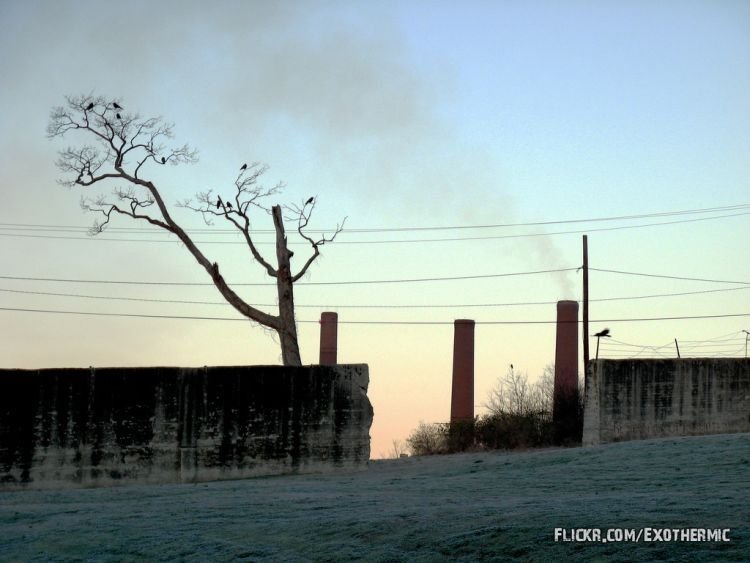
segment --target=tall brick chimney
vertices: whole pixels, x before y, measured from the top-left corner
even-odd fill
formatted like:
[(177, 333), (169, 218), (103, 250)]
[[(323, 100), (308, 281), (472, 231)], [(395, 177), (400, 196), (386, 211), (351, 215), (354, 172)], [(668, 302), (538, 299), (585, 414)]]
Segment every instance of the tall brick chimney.
[(322, 312), (320, 322), (320, 354), (319, 365), (335, 365), (337, 362), (337, 323), (338, 317), (337, 313), (331, 312)]
[(459, 319), (454, 321), (453, 371), (452, 379), (451, 422), (471, 421), (474, 417), (474, 336), (475, 320)]
[(553, 421), (557, 443), (578, 439), (575, 437), (576, 431), (578, 391), (578, 301), (558, 301), (557, 308), (556, 343), (553, 409)]

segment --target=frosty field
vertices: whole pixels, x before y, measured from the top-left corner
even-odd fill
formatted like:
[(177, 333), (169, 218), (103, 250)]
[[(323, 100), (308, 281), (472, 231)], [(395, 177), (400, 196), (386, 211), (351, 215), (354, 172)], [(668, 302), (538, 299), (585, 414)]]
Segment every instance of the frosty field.
[[(0, 561), (61, 560), (267, 560), (470, 561), (498, 559), (545, 561), (570, 559), (623, 560), (750, 560), (750, 433), (621, 443), (588, 448), (538, 450), (517, 453), (495, 452), (371, 462), (367, 472), (266, 478), (187, 485), (141, 486), (100, 489), (0, 493)], [(729, 528), (730, 542), (644, 543), (554, 542), (554, 528), (647, 528)]]

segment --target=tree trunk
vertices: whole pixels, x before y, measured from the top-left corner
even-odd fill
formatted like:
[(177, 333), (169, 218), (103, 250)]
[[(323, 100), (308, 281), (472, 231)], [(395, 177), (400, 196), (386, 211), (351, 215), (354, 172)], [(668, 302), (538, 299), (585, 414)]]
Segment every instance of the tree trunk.
[(283, 222), (281, 207), (277, 205), (272, 207), (272, 212), (276, 233), (276, 249), (278, 265), (277, 274), (277, 289), (279, 312), (279, 325), (276, 330), (279, 336), (282, 352), (282, 361), (285, 366), (302, 366), (298, 341), (295, 317), (293, 289), (293, 285), (290, 264), (290, 252), (288, 248)]

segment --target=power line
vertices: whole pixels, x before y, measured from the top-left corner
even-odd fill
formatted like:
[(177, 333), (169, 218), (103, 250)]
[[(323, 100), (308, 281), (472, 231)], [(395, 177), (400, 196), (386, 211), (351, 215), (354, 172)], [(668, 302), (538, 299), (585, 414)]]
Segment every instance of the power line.
[[(542, 232), (466, 237), (368, 240), (352, 240), (338, 239), (332, 244), (341, 245), (405, 244), (412, 243), (432, 243), (495, 240), (576, 234), (642, 228), (712, 220), (748, 215), (750, 211), (745, 212), (698, 218), (611, 227), (606, 227), (550, 232)], [(0, 237), (64, 240), (75, 240), (120, 242), (181, 243), (178, 239), (111, 238), (100, 236), (78, 236), (40, 235), (0, 232)], [(218, 244), (223, 245), (246, 245), (245, 241), (231, 241), (201, 240), (193, 242), (202, 245)], [(441, 229), (483, 228), (494, 227), (486, 224), (485, 226), (445, 227)], [(342, 235), (355, 232), (382, 232), (370, 230), (348, 230), (342, 231)], [(258, 241), (256, 245), (276, 245), (271, 241)], [(421, 229), (416, 227), (402, 229), (407, 231), (411, 230), (415, 231)], [(290, 244), (307, 244), (303, 242), (290, 241)], [(144, 232), (156, 232), (152, 229)], [(498, 228), (504, 225), (493, 225)], [(255, 233), (267, 232), (259, 230)], [(238, 230), (231, 234), (239, 234)], [(439, 229), (436, 227), (424, 229)], [(559, 222), (548, 222), (550, 224)], [(392, 229), (396, 231), (401, 229)]]
[[(519, 272), (443, 277), (417, 278), (373, 280), (358, 280), (323, 282), (309, 282), (299, 281), (295, 284), (308, 286), (317, 285), (346, 285), (379, 284), (410, 283), (467, 280), (498, 278), (555, 273), (573, 271), (577, 268), (562, 268), (555, 269)], [(0, 279), (68, 283), (114, 284), (131, 285), (183, 286), (212, 286), (215, 284), (208, 282), (157, 282), (135, 281), (105, 280), (94, 280), (54, 278), (27, 277), (0, 275)], [(275, 286), (275, 283), (232, 283), (233, 286)]]
[(589, 270), (608, 273), (614, 273), (624, 275), (669, 279), (685, 281), (693, 281), (715, 283), (750, 285), (750, 282), (746, 281), (732, 281), (711, 279), (686, 277), (657, 274), (653, 274), (606, 269), (596, 268), (590, 267)]
[[(18, 308), (0, 307), (0, 311), (52, 314), (139, 318), (185, 320), (238, 321), (246, 322), (251, 319), (245, 318), (211, 317), (205, 316), (183, 316), (125, 313), (95, 312)], [(692, 320), (717, 318), (750, 317), (750, 313), (738, 313), (734, 314), (687, 316), (637, 318), (603, 319), (590, 321), (598, 323), (663, 321), (672, 320)], [(365, 325), (454, 325), (453, 321), (355, 321), (339, 320), (338, 324)], [(524, 325), (557, 324), (556, 320), (549, 321), (476, 321), (476, 325)], [(297, 320), (296, 323), (318, 323), (318, 320)]]
[[(627, 215), (539, 221), (470, 225), (433, 226), (423, 227), (390, 227), (358, 228), (347, 228), (346, 232), (361, 233), (400, 232), (484, 229), (521, 227), (530, 226), (546, 226), (550, 225), (616, 221), (662, 217), (723, 212), (750, 208), (750, 203), (723, 206), (650, 213), (644, 213)], [(32, 230), (36, 229), (57, 230), (86, 230), (86, 228), (67, 225), (56, 225), (17, 223), (0, 223), (0, 229), (14, 228)], [(235, 229), (205, 228), (196, 228), (191, 231), (216, 234), (223, 233), (235, 233)], [(111, 227), (111, 231), (138, 232), (151, 232), (152, 229), (137, 227)], [(263, 233), (275, 233), (274, 229), (259, 229), (254, 232)]]
[[(451, 304), (360, 304), (356, 305), (316, 304), (294, 304), (298, 308), (359, 309), (433, 309), (448, 308), (452, 309), (469, 308), (485, 308), (523, 306), (545, 306), (556, 305), (558, 301), (536, 301), (530, 302)], [(94, 295), (12, 289), (8, 288), (0, 288), (0, 292), (28, 295), (36, 295), (93, 299), (155, 303), (163, 303), (218, 306), (230, 306), (226, 301), (209, 301), (178, 299), (165, 299)], [(704, 294), (748, 290), (750, 286), (719, 289), (634, 296), (627, 296), (593, 299), (589, 302), (602, 302), (634, 300)], [(256, 307), (275, 307), (277, 304), (257, 304)]]
[[(581, 268), (563, 268), (517, 272), (440, 277), (367, 280), (358, 280), (319, 282), (307, 282), (303, 281), (295, 282), (299, 285), (311, 286), (316, 285), (345, 285), (409, 283), (487, 279), (556, 273), (576, 271)], [(145, 281), (103, 280), (32, 277), (0, 275), (0, 279), (23, 281), (34, 281), (66, 283), (117, 284), (124, 285), (179, 286), (214, 286), (209, 282), (167, 282)], [(732, 284), (750, 286), (750, 282), (698, 278), (668, 275), (595, 268), (588, 268), (593, 271), (626, 275), (689, 281)], [(276, 286), (271, 282), (264, 283), (232, 283), (233, 286)], [(690, 292), (666, 294), (662, 296), (692, 294)], [(706, 293), (724, 290), (705, 290)], [(600, 301), (613, 300), (617, 298), (607, 298)], [(652, 296), (643, 296), (638, 298), (646, 298)]]
[(692, 295), (715, 293), (750, 289), (750, 285), (747, 286), (739, 287), (708, 290), (701, 290), (685, 292), (677, 292), (646, 295), (639, 296), (617, 297), (605, 298), (589, 299), (589, 302), (603, 302), (629, 300), (635, 300), (666, 297), (672, 297)]

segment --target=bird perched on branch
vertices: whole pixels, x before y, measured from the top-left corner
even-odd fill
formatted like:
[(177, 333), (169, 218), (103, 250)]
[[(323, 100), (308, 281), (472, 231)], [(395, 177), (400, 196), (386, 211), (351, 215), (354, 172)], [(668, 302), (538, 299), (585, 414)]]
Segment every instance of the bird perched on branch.
[(600, 337), (611, 337), (610, 332), (611, 331), (607, 328), (605, 328), (605, 329), (593, 335), (599, 338)]
[(117, 102), (113, 102), (113, 108), (117, 110), (119, 110), (123, 109)]
[(314, 197), (310, 197), (306, 202), (305, 205), (309, 205), (309, 204), (313, 203), (314, 199)]
[(116, 117), (119, 121), (120, 120), (122, 119), (120, 113), (116, 113)]
[(218, 209), (223, 205), (222, 199), (221, 201), (220, 195), (217, 199), (216, 206), (217, 210)]
[(87, 110), (89, 111), (93, 109), (94, 107), (94, 103), (92, 102), (90, 103), (89, 103), (86, 109)]
[(231, 202), (227, 202), (226, 204), (226, 208), (230, 210), (232, 209), (232, 206)]
[(240, 171), (245, 171), (247, 169), (247, 165), (246, 163), (241, 166)]
[(166, 163), (166, 159), (165, 157), (161, 157), (161, 163), (164, 164)]

